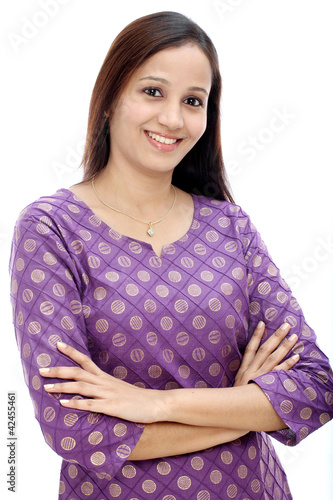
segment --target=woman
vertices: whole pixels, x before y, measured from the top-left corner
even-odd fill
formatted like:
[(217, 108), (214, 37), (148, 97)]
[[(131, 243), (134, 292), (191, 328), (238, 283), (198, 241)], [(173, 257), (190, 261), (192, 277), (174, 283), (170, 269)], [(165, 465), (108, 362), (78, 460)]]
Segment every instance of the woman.
[(219, 123), (221, 83), (216, 52), (208, 36), (194, 23), (178, 13), (166, 12), (143, 17), (127, 26), (114, 41), (103, 64), (92, 95), (82, 183), (34, 202), (22, 212), (14, 235), (12, 261), (12, 295), (17, 339), (31, 396), (47, 443), (64, 458), (61, 474), (59, 498), (180, 499), (291, 499), (288, 483), (267, 433), (292, 446), (332, 418), (332, 372), (327, 357), (319, 350), (314, 333), (306, 323), (301, 310), (268, 253), (249, 217), (233, 201), (226, 182), (221, 152)]

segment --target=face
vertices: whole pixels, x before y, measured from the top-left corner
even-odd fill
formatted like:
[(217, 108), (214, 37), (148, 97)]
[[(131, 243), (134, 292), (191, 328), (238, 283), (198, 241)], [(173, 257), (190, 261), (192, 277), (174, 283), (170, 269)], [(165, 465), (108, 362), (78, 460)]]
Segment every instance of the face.
[(170, 173), (201, 137), (206, 127), (208, 98), (211, 86), (212, 73), (209, 60), (198, 46), (189, 44), (180, 47), (162, 50), (146, 61), (132, 76), (121, 95), (110, 120), (111, 148), (109, 164), (122, 169), (138, 169), (152, 173)]

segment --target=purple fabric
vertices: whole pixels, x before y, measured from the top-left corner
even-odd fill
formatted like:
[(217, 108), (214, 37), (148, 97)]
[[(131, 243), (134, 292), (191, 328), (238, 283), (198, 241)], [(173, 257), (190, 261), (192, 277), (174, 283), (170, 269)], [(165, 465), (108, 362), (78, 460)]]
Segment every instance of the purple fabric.
[(59, 404), (60, 395), (46, 394), (39, 367), (73, 364), (56, 349), (56, 342), (61, 340), (88, 354), (101, 369), (133, 384), (164, 390), (180, 387), (232, 387), (245, 348), (258, 322), (264, 320), (269, 336), (286, 320), (292, 325), (290, 334), (297, 333), (300, 337), (294, 352), (300, 353), (301, 359), (293, 370), (269, 373), (254, 380), (267, 395), (275, 409), (288, 426), (288, 430), (270, 433), (278, 440), (292, 446), (333, 417), (332, 371), (327, 358), (317, 346), (315, 334), (306, 323), (300, 308), (270, 257), (257, 231), (240, 207), (224, 202), (194, 196), (195, 211), (192, 225), (187, 234), (175, 243), (165, 246), (161, 258), (157, 257), (149, 244), (122, 236), (111, 229), (68, 189), (62, 189), (52, 196), (39, 199), (22, 212), (15, 228), (11, 263), (14, 321), (25, 377), (46, 442), (63, 458), (59, 499), (155, 499), (168, 500), (259, 499), (290, 500), (291, 496), (286, 477), (268, 435), (261, 432), (251, 432), (240, 440), (197, 453), (131, 463), (127, 458), (140, 437), (144, 426), (104, 415), (66, 409)]

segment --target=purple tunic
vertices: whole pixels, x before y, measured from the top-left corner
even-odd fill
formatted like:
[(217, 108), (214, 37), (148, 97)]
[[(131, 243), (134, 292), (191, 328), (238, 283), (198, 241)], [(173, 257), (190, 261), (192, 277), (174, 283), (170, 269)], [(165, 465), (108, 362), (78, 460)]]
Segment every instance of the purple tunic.
[(246, 346), (258, 322), (264, 320), (269, 336), (285, 321), (292, 325), (290, 334), (297, 333), (299, 340), (293, 351), (302, 357), (293, 370), (272, 372), (255, 379), (287, 426), (286, 430), (270, 434), (291, 447), (333, 417), (333, 391), (332, 372), (327, 358), (317, 346), (315, 334), (306, 323), (299, 305), (271, 259), (258, 233), (246, 214), (236, 205), (193, 195), (195, 210), (192, 225), (187, 234), (175, 243), (164, 246), (162, 256), (157, 257), (149, 244), (120, 235), (103, 222), (69, 190), (63, 189), (28, 206), (21, 214), (15, 229), (11, 262), (13, 311), (17, 340), (21, 354), (25, 377), (46, 442), (63, 458), (59, 499), (173, 500), (258, 499), (290, 500), (291, 496), (286, 477), (268, 435), (262, 432), (252, 432), (233, 442), (195, 453), (152, 460), (130, 462), (128, 458), (145, 426), (104, 415), (63, 408), (59, 403), (60, 395), (47, 394), (43, 387), (45, 381), (39, 374), (39, 367), (72, 365), (71, 361), (57, 350), (56, 343), (61, 340), (88, 354), (101, 369), (119, 378), (142, 387), (159, 389), (221, 387), (232, 386)]

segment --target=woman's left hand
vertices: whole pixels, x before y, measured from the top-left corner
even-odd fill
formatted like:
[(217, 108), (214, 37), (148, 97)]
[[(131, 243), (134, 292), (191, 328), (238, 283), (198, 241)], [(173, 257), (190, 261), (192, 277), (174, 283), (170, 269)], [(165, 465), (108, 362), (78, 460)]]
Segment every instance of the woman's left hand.
[(297, 335), (292, 335), (289, 339), (285, 339), (291, 327), (288, 323), (284, 323), (260, 346), (265, 330), (265, 324), (261, 321), (256, 328), (245, 350), (243, 358), (239, 369), (235, 378), (234, 387), (248, 384), (252, 380), (271, 371), (284, 370), (292, 369), (299, 359), (299, 355), (295, 355), (283, 360), (297, 343), (298, 339)]
[(77, 363), (81, 367), (52, 367), (40, 370), (40, 374), (44, 377), (70, 380), (72, 381), (50, 384), (43, 386), (48, 393), (56, 393), (77, 394), (91, 399), (81, 399), (59, 400), (62, 405), (67, 408), (90, 411), (112, 416), (139, 423), (150, 423), (163, 420), (163, 396), (165, 391), (139, 388), (112, 376), (103, 371), (87, 356), (67, 344), (58, 343), (57, 348), (64, 354)]

